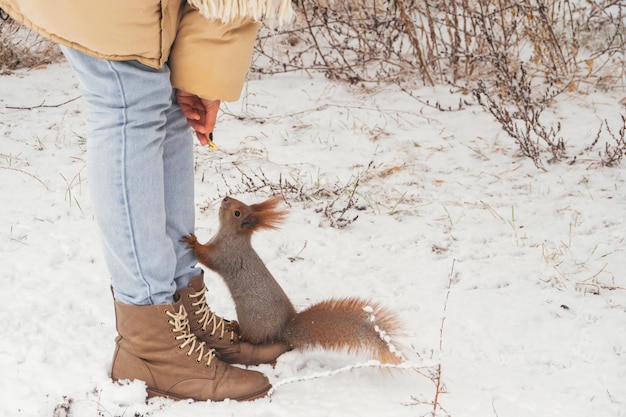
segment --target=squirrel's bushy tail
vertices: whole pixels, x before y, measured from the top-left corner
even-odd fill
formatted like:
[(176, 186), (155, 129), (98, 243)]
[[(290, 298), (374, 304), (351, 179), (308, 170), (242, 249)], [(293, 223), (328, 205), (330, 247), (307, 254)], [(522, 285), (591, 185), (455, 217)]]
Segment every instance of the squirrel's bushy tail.
[(344, 298), (327, 300), (313, 305), (298, 314), (288, 322), (283, 331), (282, 339), (294, 348), (313, 348), (318, 347), (329, 350), (340, 350), (345, 349), (350, 352), (358, 352), (366, 354), (382, 363), (399, 363), (403, 361), (403, 356), (399, 345), (394, 345), (396, 336), (400, 333), (401, 329), (399, 321), (389, 310), (369, 301), (356, 298)]

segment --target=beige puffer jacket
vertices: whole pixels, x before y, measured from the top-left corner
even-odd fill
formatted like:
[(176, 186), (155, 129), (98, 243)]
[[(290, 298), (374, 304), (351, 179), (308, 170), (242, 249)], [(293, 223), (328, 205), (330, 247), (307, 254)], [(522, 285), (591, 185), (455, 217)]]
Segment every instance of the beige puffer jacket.
[(183, 0), (22, 0), (0, 0), (0, 7), (14, 19), (29, 28), (54, 41), (98, 57), (113, 60), (136, 60), (151, 67), (160, 68), (167, 62), (171, 69), (173, 86), (205, 98), (232, 101), (239, 98), (250, 62), (258, 25), (250, 18), (242, 17), (231, 19), (227, 24), (218, 19), (209, 20)]

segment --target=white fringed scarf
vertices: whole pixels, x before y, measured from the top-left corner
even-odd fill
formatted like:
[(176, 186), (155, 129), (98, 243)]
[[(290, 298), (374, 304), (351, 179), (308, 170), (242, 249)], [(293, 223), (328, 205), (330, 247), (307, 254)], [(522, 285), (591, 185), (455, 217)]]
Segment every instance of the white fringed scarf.
[(291, 6), (291, 0), (188, 0), (189, 4), (198, 9), (203, 16), (210, 20), (220, 20), (224, 23), (229, 23), (236, 19), (243, 17), (249, 17), (257, 21), (263, 20), (272, 25), (281, 25), (288, 22), (291, 18), (293, 13)]

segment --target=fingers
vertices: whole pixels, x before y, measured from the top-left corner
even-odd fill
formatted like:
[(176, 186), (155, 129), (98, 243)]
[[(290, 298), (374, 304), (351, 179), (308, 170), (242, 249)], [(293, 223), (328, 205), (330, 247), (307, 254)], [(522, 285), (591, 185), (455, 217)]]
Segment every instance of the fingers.
[(200, 98), (197, 95), (178, 90), (176, 95), (179, 106), (190, 127), (194, 130), (199, 141), (203, 146), (208, 145), (212, 145), (212, 133), (215, 127), (217, 117), (220, 105), (220, 101)]
[(206, 127), (203, 121), (201, 116), (200, 119), (196, 120), (187, 118), (187, 122), (192, 129), (197, 133), (201, 133), (205, 134), (206, 132)]
[(197, 96), (178, 90), (177, 93), (177, 102), (183, 114), (187, 120), (200, 120), (201, 116), (200, 112), (203, 108), (199, 99)]
[(211, 141), (209, 137), (209, 136), (203, 133), (199, 133), (198, 131), (195, 131), (196, 137), (202, 146), (204, 146), (209, 145)]
[(204, 133), (211, 132), (214, 130), (218, 113), (219, 112), (220, 102), (219, 100), (210, 100), (202, 99), (202, 103), (204, 107), (206, 113), (205, 114), (204, 126), (205, 128)]

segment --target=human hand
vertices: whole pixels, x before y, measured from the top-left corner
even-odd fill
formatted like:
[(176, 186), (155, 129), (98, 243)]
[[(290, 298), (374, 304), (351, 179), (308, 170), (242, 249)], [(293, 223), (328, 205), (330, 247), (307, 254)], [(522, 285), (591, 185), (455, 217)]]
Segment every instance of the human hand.
[(220, 100), (210, 100), (198, 97), (199, 96), (180, 90), (176, 90), (177, 101), (180, 108), (188, 123), (195, 132), (197, 138), (202, 145), (212, 145), (212, 133), (214, 129), (220, 104)]

